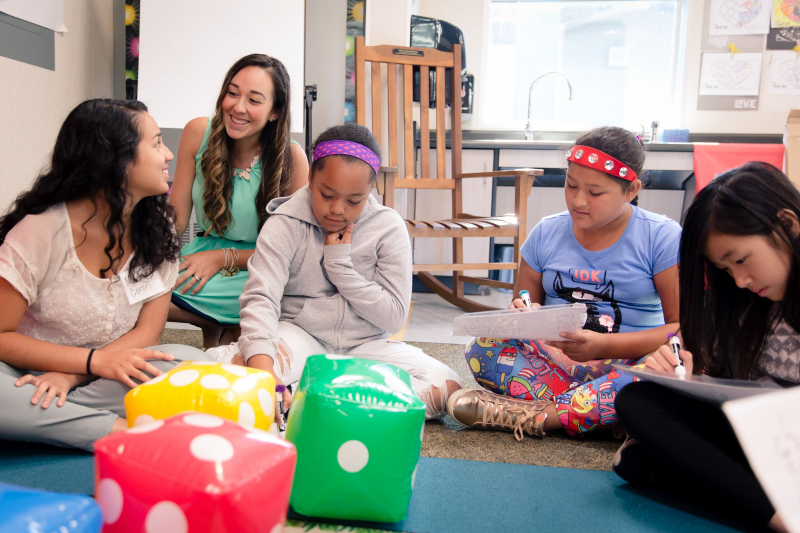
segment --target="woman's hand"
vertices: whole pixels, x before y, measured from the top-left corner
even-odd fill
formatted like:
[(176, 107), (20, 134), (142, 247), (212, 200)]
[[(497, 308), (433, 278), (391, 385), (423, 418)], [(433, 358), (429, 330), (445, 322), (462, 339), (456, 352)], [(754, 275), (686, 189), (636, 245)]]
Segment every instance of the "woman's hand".
[[(645, 367), (649, 369), (674, 373), (674, 370), (678, 363), (672, 350), (669, 345), (662, 345), (659, 349), (648, 356), (644, 361)], [(693, 371), (693, 357), (691, 352), (682, 349), (679, 353), (686, 369), (686, 374), (691, 375)]]
[(31, 384), (37, 387), (31, 400), (32, 405), (37, 405), (43, 396), (44, 398), (41, 404), (41, 409), (47, 409), (55, 397), (59, 398), (56, 404), (57, 407), (62, 407), (66, 401), (68, 392), (74, 387), (84, 381), (82, 376), (57, 372), (49, 372), (38, 376), (30, 374), (24, 376), (15, 382), (15, 387), (20, 387), (26, 384)]
[(186, 282), (179, 292), (184, 295), (188, 290), (192, 289), (191, 295), (193, 295), (200, 291), (205, 285), (209, 279), (219, 272), (224, 266), (224, 252), (221, 250), (207, 250), (184, 256), (180, 266), (182, 274), (177, 278), (173, 291)]
[[(521, 298), (517, 298), (512, 301), (508, 308), (509, 309), (523, 308), (522, 309), (528, 308), (527, 306)], [(541, 307), (541, 305), (537, 303), (532, 303), (530, 309), (535, 309)]]
[(560, 333), (560, 336), (572, 342), (554, 341), (547, 341), (546, 344), (559, 349), (569, 358), (579, 362), (584, 362), (593, 360), (610, 358), (609, 350), (610, 346), (611, 334), (605, 334), (587, 330), (582, 330), (575, 333)]
[(134, 378), (144, 383), (151, 379), (145, 372), (155, 377), (163, 373), (146, 360), (157, 359), (168, 361), (172, 361), (174, 356), (163, 352), (143, 349), (125, 349), (114, 351), (96, 350), (92, 358), (90, 370), (93, 374), (104, 378), (117, 380), (133, 388), (138, 385), (130, 378)]
[(328, 234), (325, 241), (325, 245), (351, 244), (352, 231), (356, 224), (350, 223), (344, 230), (340, 232), (333, 232)]

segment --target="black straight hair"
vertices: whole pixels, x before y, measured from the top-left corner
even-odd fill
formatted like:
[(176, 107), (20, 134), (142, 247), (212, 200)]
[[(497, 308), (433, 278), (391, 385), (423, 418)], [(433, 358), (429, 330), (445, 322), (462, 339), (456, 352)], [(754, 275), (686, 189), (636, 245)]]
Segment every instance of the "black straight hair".
[[(643, 175), (643, 169), (645, 161), (645, 154), (644, 147), (638, 138), (627, 130), (617, 127), (601, 127), (590, 131), (578, 138), (575, 144), (597, 149), (611, 156), (624, 164), (631, 170), (636, 173), (638, 179), (645, 185), (646, 181)], [(623, 191), (628, 191), (631, 187), (631, 181), (609, 175), (607, 176), (613, 180), (621, 186)], [(633, 205), (638, 205), (638, 195), (629, 202)]]
[[(679, 265), (680, 279), (680, 324), (685, 346), (694, 354), (696, 372), (705, 371), (712, 375), (747, 379), (755, 376), (768, 337), (778, 322), (783, 319), (796, 331), (800, 332), (800, 306), (796, 296), (799, 292), (800, 240), (792, 237), (789, 225), (779, 216), (779, 211), (790, 210), (800, 219), (800, 193), (782, 172), (773, 166), (763, 162), (751, 162), (721, 174), (699, 192), (684, 216)], [(714, 233), (739, 236), (759, 235), (769, 238), (776, 247), (787, 246), (790, 253), (791, 264), (785, 295), (781, 302), (773, 302), (746, 289), (739, 288), (732, 277), (709, 262), (704, 253), (709, 236)]]
[[(330, 127), (318, 136), (313, 145), (314, 147), (323, 142), (338, 140), (354, 142), (364, 146), (376, 154), (380, 160), (381, 155), (380, 144), (368, 128), (354, 123), (347, 123), (347, 124)], [(337, 157), (342, 159), (349, 163), (369, 164), (360, 159), (350, 155), (336, 155), (331, 157)], [(323, 169), (327, 157), (312, 162), (311, 168), (311, 174)], [(374, 170), (370, 165), (371, 173), (370, 181), (374, 181), (377, 178)]]
[(129, 267), (130, 275), (134, 280), (149, 276), (165, 261), (176, 261), (181, 251), (173, 228), (174, 210), (167, 202), (167, 194), (142, 198), (131, 213), (130, 229), (122, 219), (130, 198), (127, 188), (129, 165), (137, 160), (140, 137), (139, 120), (148, 109), (142, 102), (96, 99), (83, 102), (70, 112), (59, 131), (49, 166), (35, 181), (31, 189), (19, 195), (7, 213), (0, 218), (0, 245), (17, 223), (30, 214), (40, 214), (57, 204), (85, 199), (91, 199), (96, 212), (99, 198), (107, 204), (110, 214), (105, 226), (109, 241), (104, 250), (110, 266), (101, 271), (101, 275), (119, 267), (124, 254), (122, 250), (112, 256), (111, 252), (120, 245), (126, 232), (130, 231), (134, 254)]

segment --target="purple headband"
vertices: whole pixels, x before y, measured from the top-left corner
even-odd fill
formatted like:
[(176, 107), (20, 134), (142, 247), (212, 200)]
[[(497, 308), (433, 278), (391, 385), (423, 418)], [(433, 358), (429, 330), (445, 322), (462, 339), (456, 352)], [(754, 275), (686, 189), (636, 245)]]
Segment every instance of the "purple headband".
[(314, 147), (313, 156), (313, 162), (327, 156), (336, 155), (347, 155), (355, 157), (365, 162), (371, 166), (377, 174), (380, 168), (380, 158), (373, 151), (361, 144), (354, 142), (342, 140), (333, 140), (319, 143)]

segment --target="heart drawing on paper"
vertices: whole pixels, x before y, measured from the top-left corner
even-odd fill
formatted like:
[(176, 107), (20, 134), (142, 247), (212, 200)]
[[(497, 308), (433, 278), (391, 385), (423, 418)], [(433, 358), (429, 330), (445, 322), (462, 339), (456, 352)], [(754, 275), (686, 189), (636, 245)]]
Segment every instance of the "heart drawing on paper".
[(800, 23), (800, 1), (796, 0), (782, 0), (780, 4), (780, 10), (783, 15), (790, 20), (795, 23)]
[[(720, 16), (728, 23), (738, 28), (745, 26), (754, 20), (759, 14), (762, 8), (761, 0), (746, 0), (742, 2), (738, 2), (734, 0), (730, 0), (721, 4), (719, 8)], [(789, 1), (797, 1), (795, 0), (786, 0)]]
[(787, 61), (782, 63), (779, 70), (781, 76), (788, 84), (794, 88), (800, 88), (800, 62), (796, 61)]
[(721, 61), (712, 65), (711, 70), (712, 76), (723, 86), (727, 88), (733, 88), (748, 78), (753, 71), (752, 65), (746, 61), (738, 61), (731, 63)]

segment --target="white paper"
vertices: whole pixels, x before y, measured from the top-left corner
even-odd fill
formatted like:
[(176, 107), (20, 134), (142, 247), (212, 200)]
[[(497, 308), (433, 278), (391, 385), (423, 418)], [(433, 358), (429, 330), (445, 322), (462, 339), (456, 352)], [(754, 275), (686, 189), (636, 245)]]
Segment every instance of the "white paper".
[(736, 35), (767, 34), (770, 28), (771, 0), (711, 0), (709, 24), (709, 35)]
[(786, 95), (800, 95), (800, 60), (795, 52), (789, 51), (776, 51), (773, 54), (770, 66), (768, 83), (767, 84), (767, 93), (771, 94)]
[(145, 103), (160, 127), (182, 129), (189, 120), (202, 116), (212, 116), (225, 74), (235, 61), (250, 53), (262, 53), (279, 59), (287, 69), (291, 82), (291, 132), (303, 132), (304, 63), (305, 9), (303, 0), (143, 0), (140, 7), (140, 30), (138, 99)]
[(518, 309), (471, 313), (459, 316), (454, 319), (452, 335), (457, 336), (484, 337), (492, 337), (506, 339), (520, 339), (554, 341), (565, 341), (558, 333), (581, 331), (587, 319), (587, 310), (585, 304), (561, 305), (545, 306), (534, 309)]
[(762, 57), (762, 53), (735, 53), (732, 59), (730, 53), (704, 53), (702, 63), (699, 95), (731, 95), (754, 96), (759, 94)]
[(0, 0), (0, 11), (17, 18), (52, 30), (58, 32), (64, 32), (68, 31), (64, 24), (64, 0)]
[(800, 386), (756, 397), (729, 402), (722, 406), (733, 428), (752, 468), (767, 495), (789, 531), (795, 533), (800, 533), (800, 426), (795, 421), (797, 415), (796, 407), (800, 402)]
[(714, 404), (721, 404), (728, 401), (772, 392), (782, 387), (770, 381), (749, 381), (715, 378), (705, 375), (688, 375), (682, 378), (673, 372), (665, 372), (641, 368), (632, 367), (615, 363), (614, 367), (621, 371), (672, 389), (680, 393)]

